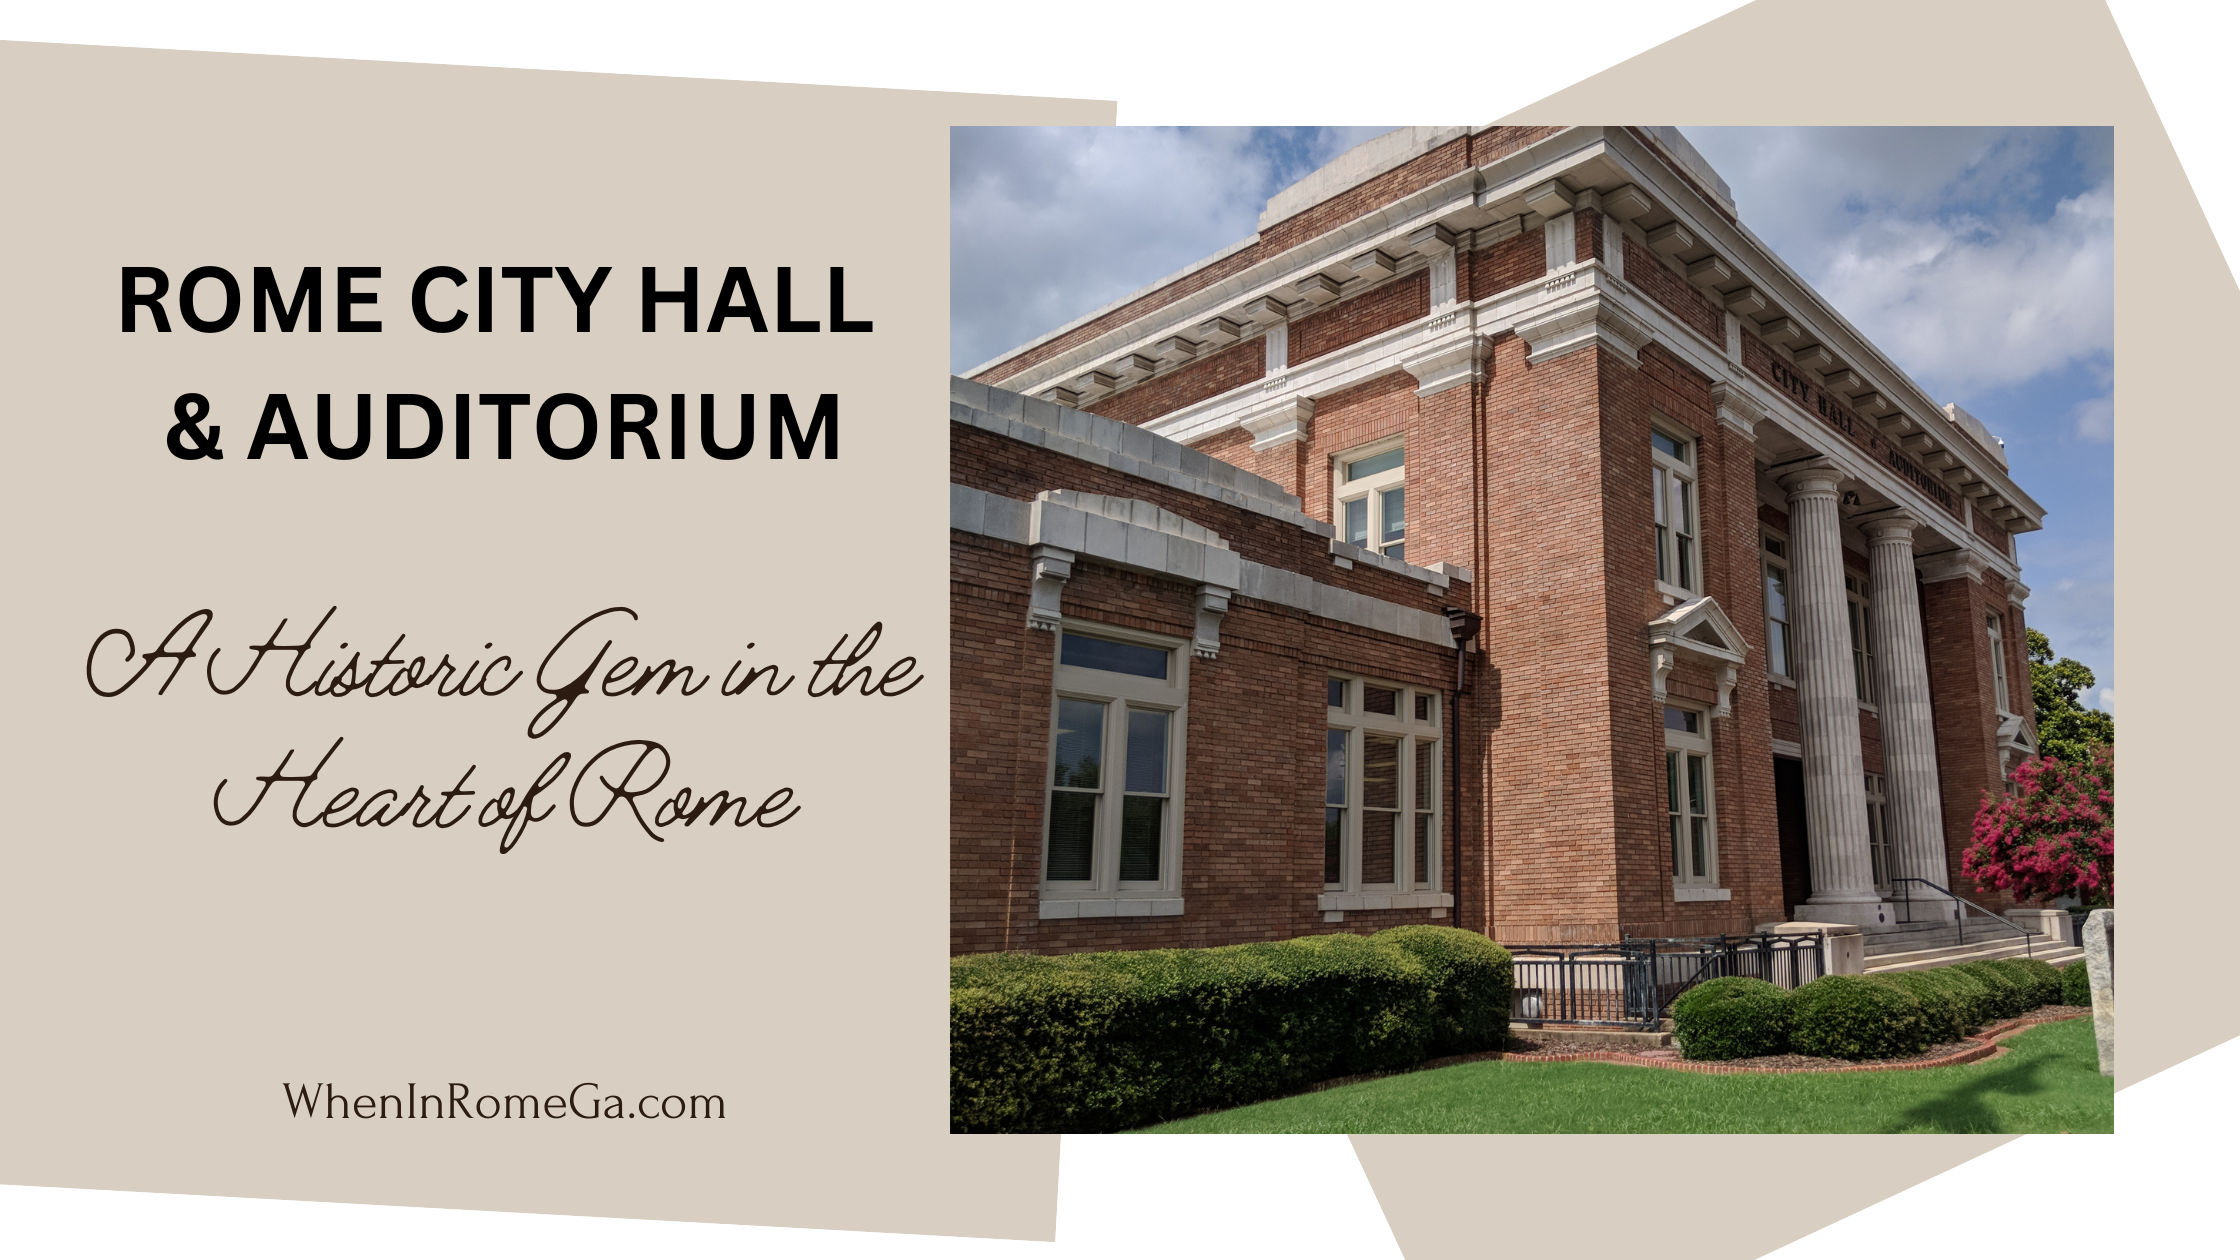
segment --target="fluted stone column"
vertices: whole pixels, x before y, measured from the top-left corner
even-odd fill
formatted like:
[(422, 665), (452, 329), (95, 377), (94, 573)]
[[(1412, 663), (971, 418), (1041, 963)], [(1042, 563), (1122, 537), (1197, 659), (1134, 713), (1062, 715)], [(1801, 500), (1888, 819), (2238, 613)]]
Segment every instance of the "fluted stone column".
[(1840, 475), (1831, 464), (1816, 463), (1780, 478), (1788, 494), (1793, 555), (1791, 603), (1802, 737), (1810, 873), (1813, 890), (1805, 911), (1811, 919), (1887, 927), (1891, 914), (1873, 884), (1856, 688), (1852, 663), (1838, 506)]
[[(1875, 520), (1867, 526), (1871, 575), (1871, 639), (1879, 704), (1894, 875), (1921, 878), (1949, 888), (1932, 709), (1920, 603), (1915, 579), (1913, 537), (1921, 522), (1901, 512)], [(1907, 893), (1917, 904), (1925, 897), (1950, 912), (1950, 903), (1939, 894), (1916, 886)]]

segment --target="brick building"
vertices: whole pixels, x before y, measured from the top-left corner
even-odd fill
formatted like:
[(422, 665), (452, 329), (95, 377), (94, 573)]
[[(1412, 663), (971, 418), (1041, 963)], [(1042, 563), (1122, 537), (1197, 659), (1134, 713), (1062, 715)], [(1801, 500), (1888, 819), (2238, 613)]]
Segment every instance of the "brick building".
[(2043, 510), (2009, 478), (2001, 444), (1959, 406), (1939, 406), (1743, 226), (1723, 180), (1670, 128), (1406, 128), (1360, 146), (1270, 200), (1256, 236), (953, 382), (953, 950), (963, 952), (1202, 945), (1442, 920), (1520, 944), (1731, 932), (1790, 917), (1889, 928), (1909, 892), (1914, 919), (1947, 910), (1931, 883), (2004, 907), (1958, 880), (1975, 805), (2033, 745), (2015, 534), (2041, 527)]

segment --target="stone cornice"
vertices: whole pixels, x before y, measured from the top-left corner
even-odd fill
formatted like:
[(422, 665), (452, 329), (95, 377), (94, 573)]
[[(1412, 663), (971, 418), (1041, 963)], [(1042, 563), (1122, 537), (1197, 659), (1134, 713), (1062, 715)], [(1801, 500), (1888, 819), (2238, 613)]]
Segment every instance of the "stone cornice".
[(1741, 287), (1769, 297), (1805, 331), (1799, 344), (1822, 344), (1864, 378), (1858, 397), (1878, 392), (1894, 400), (1919, 431), (1926, 431), (2019, 510), (2034, 529), (2044, 510), (2018, 488), (1994, 456), (1961, 430), (1932, 398), (1745, 226), (1714, 210), (1697, 190), (1671, 177), (1665, 159), (1622, 128), (1604, 128), (1602, 157), (1655, 191), (1664, 209), (1677, 216), (1695, 238), (1728, 263)]
[[(1239, 596), (1451, 650), (1455, 646), (1445, 616), (1314, 581), (1306, 575), (1246, 560), (1209, 532), (1148, 503), (1068, 491), (1048, 492), (1031, 502), (951, 483), (949, 528), (1027, 546), (1032, 590), (1028, 620), (1031, 629), (1058, 630), (1061, 592), (1083, 559), (1193, 585), (1197, 630), (1192, 646), (1197, 655), (1211, 657), (1218, 652), (1218, 627), (1231, 599)], [(1417, 569), (1412, 572), (1445, 582), (1448, 575)], [(1214, 541), (1188, 536), (1191, 529)]]
[[(1699, 247), (1708, 247), (1761, 312), (1770, 307), (1798, 323), (1798, 343), (1822, 346), (1846, 366), (1844, 389), (1868, 415), (1882, 414), (1905, 432), (1934, 441), (1960, 462), (1961, 475), (2021, 515), (2005, 525), (2013, 533), (2035, 528), (2043, 513), (1979, 444), (1745, 227), (1733, 222), (1686, 179), (1669, 170), (1668, 158), (1624, 127), (1574, 127), (1443, 180), (1165, 307), (1005, 382), (1029, 390), (1069, 381), (1128, 349), (1141, 352), (1171, 337), (1193, 338), (1199, 325), (1251, 298), (1254, 289), (1280, 297), (1298, 279), (1338, 272), (1356, 276), (1339, 284), (1341, 301), (1422, 266), (1425, 254), (1409, 240), (1465, 209), (1498, 214), (1582, 164), (1599, 161), (1627, 175), (1635, 184), (1631, 205), (1651, 204), (1676, 217)], [(1522, 225), (1512, 216), (1459, 235), (1458, 249), (1479, 246)], [(1232, 250), (1185, 269), (1085, 320), (1099, 317), (1228, 255)], [(1621, 354), (1637, 344), (1619, 326), (1602, 342)], [(1739, 409), (1721, 420), (1743, 432), (1753, 419)], [(1350, 263), (1381, 250), (1380, 265), (1357, 273)], [(1653, 339), (1680, 345), (1665, 333), (1657, 319)], [(1384, 261), (1397, 263), (1397, 272), (1385, 272)], [(1614, 291), (1624, 283), (1604, 281)]]

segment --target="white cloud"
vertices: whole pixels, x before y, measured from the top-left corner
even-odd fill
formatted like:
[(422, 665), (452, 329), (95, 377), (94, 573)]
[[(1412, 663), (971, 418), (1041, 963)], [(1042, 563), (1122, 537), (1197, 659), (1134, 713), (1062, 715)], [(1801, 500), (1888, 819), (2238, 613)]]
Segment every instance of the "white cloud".
[(1911, 374), (1959, 393), (2015, 384), (2075, 362), (2113, 353), (2113, 197), (2110, 183), (2059, 202), (2051, 218), (2034, 222), (2018, 217), (1884, 215), (1827, 244), (1818, 274), (1827, 297)]
[(2113, 349), (2113, 196), (2107, 133), (1973, 128), (1689, 128), (1689, 136), (1733, 186), (1741, 217), (1916, 380), (1955, 397), (2017, 384), (2075, 363), (2105, 361)]
[(2111, 715), (2115, 713), (2114, 687), (2102, 687), (2097, 690), (2097, 703), (2093, 706)]
[(1359, 142), (1388, 129), (1382, 128), (957, 128), (951, 134), (951, 334), (953, 371), (972, 367), (1253, 234), (1267, 197)]
[(2113, 434), (2113, 399), (2111, 394), (2080, 401), (2072, 411), (2077, 435), (2080, 439), (2111, 442)]

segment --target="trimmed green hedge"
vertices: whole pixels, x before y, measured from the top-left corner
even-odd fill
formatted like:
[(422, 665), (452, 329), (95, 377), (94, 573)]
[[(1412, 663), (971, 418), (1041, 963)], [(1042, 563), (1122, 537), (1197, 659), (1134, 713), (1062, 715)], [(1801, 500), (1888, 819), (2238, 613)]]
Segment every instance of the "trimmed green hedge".
[(1686, 1059), (1720, 1060), (1785, 1053), (1790, 1044), (1791, 1003), (1789, 993), (1764, 980), (1733, 976), (1711, 980), (1688, 989), (1675, 1000), (1671, 1009), (1675, 1036)]
[(1880, 974), (1877, 979), (1906, 990), (1919, 1002), (1925, 1026), (1927, 1044), (1941, 1044), (1958, 1040), (1983, 1023), (1980, 1013), (1985, 1005), (1986, 992), (1977, 981), (1949, 967)]
[(956, 1132), (1111, 1132), (1274, 1097), (1331, 1077), (1410, 1068), (1434, 1054), (1500, 1047), (1506, 1033), (1511, 965), (1508, 953), (1482, 936), (1452, 928), (1415, 926), (1367, 936), (1337, 934), (1237, 946), (1037, 956), (998, 954), (954, 958), (951, 965), (952, 1130)]
[(1921, 1003), (1908, 989), (1878, 976), (1826, 975), (1792, 992), (1791, 1048), (1799, 1054), (1850, 1059), (1888, 1058), (1914, 1053), (1931, 1045)]
[(2091, 1002), (2090, 980), (2085, 960), (2079, 959), (2069, 964), (2061, 970), (2062, 982), (2062, 1001), (2064, 1005), (2089, 1006)]
[(2018, 959), (1994, 960), (1993, 965), (1999, 968), (2025, 990), (2030, 1010), (2045, 1005), (2059, 1004), (2062, 999), (2062, 984), (2059, 970), (2042, 961), (2028, 958)]
[(2030, 990), (1994, 961), (1975, 961), (1953, 965), (1950, 969), (1962, 972), (1977, 980), (1989, 993), (1983, 1015), (1985, 1022), (1994, 1022), (2022, 1015), (2037, 1005)]
[(1513, 968), (1509, 952), (1479, 933), (1431, 925), (1409, 925), (1378, 932), (1373, 939), (1398, 946), (1431, 972), (1433, 1014), (1428, 1056), (1436, 1057), (1501, 1049), (1506, 1044), (1512, 995)]

